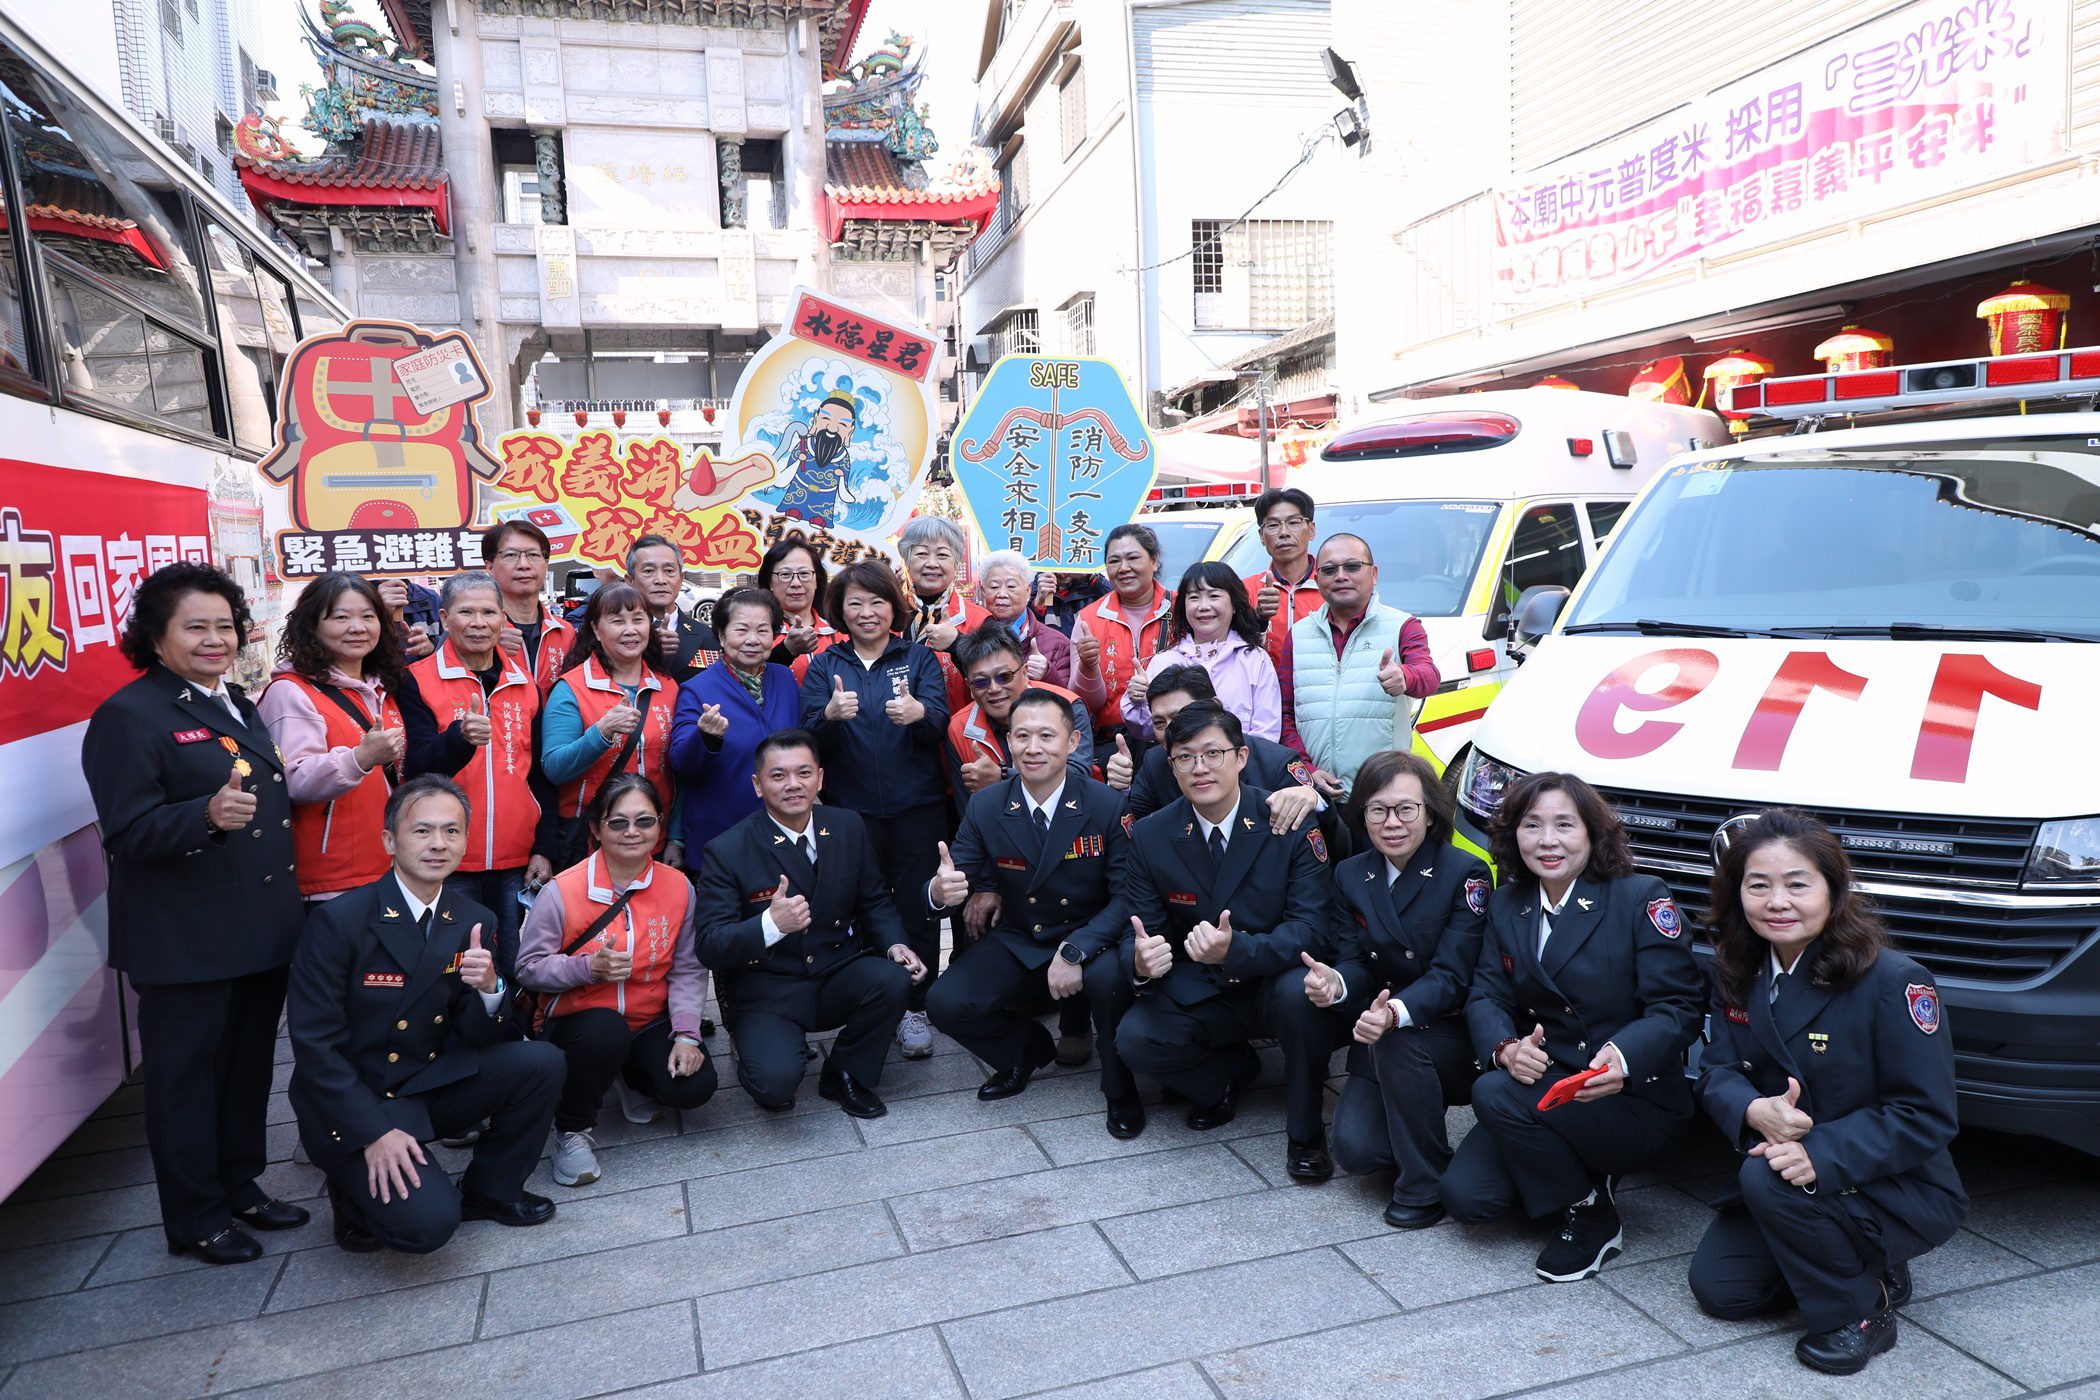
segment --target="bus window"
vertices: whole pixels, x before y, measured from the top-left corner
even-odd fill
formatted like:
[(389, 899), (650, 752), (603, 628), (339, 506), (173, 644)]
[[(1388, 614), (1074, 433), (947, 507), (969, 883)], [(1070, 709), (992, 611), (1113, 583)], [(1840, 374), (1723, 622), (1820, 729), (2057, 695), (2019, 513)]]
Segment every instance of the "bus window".
[[(31, 387), (33, 371), (25, 328), (21, 280), (11, 229), (17, 225), (8, 206), (4, 185), (0, 185), (0, 385)], [(42, 386), (35, 386), (34, 391), (43, 396)]]
[(206, 222), (207, 245), (236, 444), (259, 454), (271, 447), (277, 382), (295, 341), (289, 288), (235, 234), (214, 222)]
[(331, 334), (341, 331), (346, 322), (342, 317), (301, 293), (296, 299), (298, 315), (298, 333), (300, 338), (307, 338), (322, 334)]

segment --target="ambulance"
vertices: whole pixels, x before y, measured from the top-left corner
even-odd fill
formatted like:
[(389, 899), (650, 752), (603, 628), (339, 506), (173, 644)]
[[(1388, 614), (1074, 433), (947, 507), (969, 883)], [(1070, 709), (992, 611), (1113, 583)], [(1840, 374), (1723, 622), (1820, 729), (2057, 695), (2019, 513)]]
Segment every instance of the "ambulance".
[(2100, 570), (2100, 348), (1766, 380), (1733, 400), (1776, 433), (1679, 459), (1654, 479), (1617, 528), (1611, 548), (1576, 588), (1535, 592), (1517, 605), (1518, 642), (1538, 642), (1485, 720), (1455, 777), (1464, 839), (1477, 843), (1508, 784), (1531, 770), (1573, 770), (1597, 786), (1623, 817), (1640, 867), (1662, 878), (1696, 922), (1729, 829), (1774, 804), (1807, 808), (1832, 826), (1897, 945), (1935, 974), (1953, 1041), (1965, 1123), (2042, 1136), (2100, 1154)]
[(1216, 558), (1251, 525), (1251, 506), (1262, 488), (1256, 483), (1218, 482), (1153, 487), (1134, 522), (1153, 529), (1162, 551), (1156, 579), (1172, 591), (1190, 565)]
[[(1506, 644), (1510, 609), (1527, 588), (1572, 585), (1581, 578), (1638, 490), (1678, 454), (1727, 439), (1724, 422), (1710, 411), (1575, 390), (1530, 388), (1408, 401), (1343, 429), (1287, 483), (1306, 491), (1316, 503), (1316, 538), (1349, 532), (1371, 546), (1381, 600), (1422, 620), (1443, 682), (1416, 712), (1416, 750), (1440, 770), (1465, 752), (1475, 727), (1515, 668)], [(1269, 567), (1258, 531), (1249, 527), (1225, 552), (1225, 561), (1243, 578)]]

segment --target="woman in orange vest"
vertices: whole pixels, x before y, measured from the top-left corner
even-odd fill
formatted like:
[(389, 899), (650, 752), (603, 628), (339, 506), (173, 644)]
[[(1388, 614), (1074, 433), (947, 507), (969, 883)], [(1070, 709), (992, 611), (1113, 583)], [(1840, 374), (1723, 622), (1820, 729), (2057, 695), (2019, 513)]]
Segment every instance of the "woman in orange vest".
[(1123, 723), (1122, 702), (1133, 671), (1146, 664), (1165, 643), (1173, 600), (1170, 592), (1156, 580), (1161, 550), (1156, 534), (1147, 526), (1127, 522), (1112, 529), (1105, 544), (1104, 572), (1113, 590), (1083, 609), (1074, 624), (1072, 642), (1076, 663), (1073, 687), (1091, 712), (1100, 746), (1106, 747), (1112, 737), (1111, 729)]
[(406, 740), (403, 719), (392, 692), (399, 689), (406, 662), (376, 586), (356, 574), (330, 573), (308, 583), (285, 620), (278, 670), (256, 706), (283, 758), (292, 811), (296, 874), (306, 899), (325, 899), (376, 880), (392, 866), (381, 841), (383, 808), (394, 783), (401, 779)]
[[(668, 751), (678, 688), (665, 671), (660, 636), (638, 588), (620, 581), (603, 586), (591, 595), (562, 674), (548, 693), (542, 721), (541, 766), (548, 780), (558, 786), (559, 821), (556, 865), (567, 867), (583, 860), (589, 835), (583, 818), (602, 783), (616, 771), (634, 771), (650, 779), (665, 810), (673, 808), (673, 780), (668, 765)], [(682, 844), (673, 839), (663, 849), (663, 861), (675, 868), (682, 867)]]
[(758, 570), (757, 586), (772, 593), (780, 604), (784, 618), (783, 631), (768, 660), (791, 668), (798, 684), (807, 671), (810, 657), (824, 650), (838, 640), (840, 635), (818, 612), (818, 604), (828, 590), (829, 576), (820, 551), (799, 534), (790, 533), (767, 551)]
[(517, 974), (520, 985), (552, 998), (545, 1004), (543, 1037), (567, 1056), (567, 1078), (553, 1117), (557, 1140), (551, 1171), (558, 1185), (582, 1186), (600, 1178), (593, 1133), (606, 1088), (617, 1085), (624, 1115), (632, 1124), (652, 1123), (666, 1107), (690, 1111), (704, 1104), (717, 1088), (717, 1075), (699, 1043), (707, 976), (697, 957), (692, 886), (680, 873), (651, 858), (667, 814), (654, 784), (636, 773), (620, 773), (598, 788), (588, 820), (597, 849), (582, 862), (558, 874), (536, 898), (522, 930)]

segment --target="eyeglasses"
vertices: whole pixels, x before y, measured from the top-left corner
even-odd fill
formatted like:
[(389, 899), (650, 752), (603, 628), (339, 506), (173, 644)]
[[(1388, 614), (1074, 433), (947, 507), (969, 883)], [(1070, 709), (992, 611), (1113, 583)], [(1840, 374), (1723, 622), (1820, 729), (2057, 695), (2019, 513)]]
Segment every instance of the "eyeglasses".
[(547, 556), (539, 551), (510, 549), (498, 552), (495, 556), (495, 562), (512, 565), (523, 564), (537, 564), (546, 562)]
[(1226, 748), (1211, 748), (1198, 751), (1185, 751), (1171, 755), (1170, 762), (1177, 771), (1188, 772), (1200, 766), (1206, 770), (1219, 767), (1241, 750)]
[(1015, 668), (1002, 671), (972, 675), (968, 680), (969, 688), (975, 691), (981, 691), (1008, 686), (1019, 673)]
[(1395, 804), (1373, 803), (1367, 804), (1364, 810), (1366, 826), (1381, 826), (1390, 820), (1396, 819), (1404, 823), (1411, 824), (1423, 815), (1424, 807), (1422, 803), (1409, 801)]
[(810, 569), (783, 569), (775, 572), (772, 576), (774, 581), (789, 583), (808, 582), (814, 579), (814, 571)]
[(1299, 514), (1286, 517), (1271, 517), (1260, 524), (1260, 534), (1278, 534), (1312, 526), (1312, 520)]
[(1319, 577), (1330, 580), (1345, 573), (1353, 578), (1371, 566), (1367, 561), (1354, 559), (1339, 561), (1333, 561), (1318, 565), (1316, 571)]
[(659, 818), (652, 814), (633, 818), (619, 817), (610, 817), (601, 822), (604, 829), (611, 832), (623, 834), (632, 829), (638, 832), (645, 832), (655, 829), (659, 824)]

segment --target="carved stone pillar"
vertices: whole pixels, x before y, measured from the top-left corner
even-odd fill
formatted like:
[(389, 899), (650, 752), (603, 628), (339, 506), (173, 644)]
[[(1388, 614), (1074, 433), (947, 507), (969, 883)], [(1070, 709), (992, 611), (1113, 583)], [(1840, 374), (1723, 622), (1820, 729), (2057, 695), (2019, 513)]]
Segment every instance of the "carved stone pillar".
[(540, 200), (540, 221), (545, 224), (566, 225), (566, 206), (560, 137), (554, 133), (541, 133), (534, 136), (536, 174)]
[(741, 141), (722, 138), (717, 140), (719, 179), (722, 188), (721, 205), (721, 225), (726, 228), (742, 228), (747, 226), (746, 203), (746, 182), (741, 163)]

